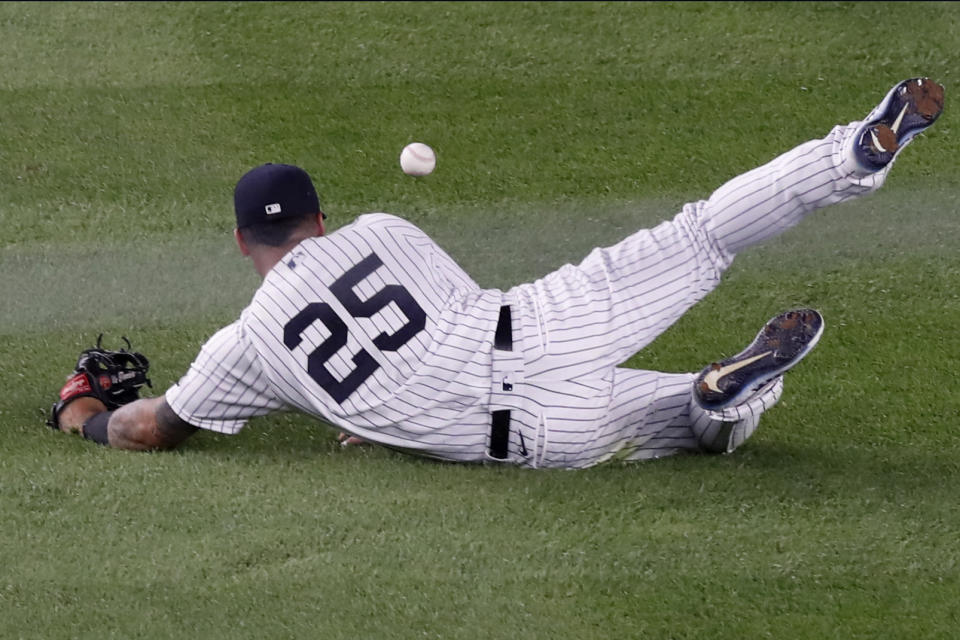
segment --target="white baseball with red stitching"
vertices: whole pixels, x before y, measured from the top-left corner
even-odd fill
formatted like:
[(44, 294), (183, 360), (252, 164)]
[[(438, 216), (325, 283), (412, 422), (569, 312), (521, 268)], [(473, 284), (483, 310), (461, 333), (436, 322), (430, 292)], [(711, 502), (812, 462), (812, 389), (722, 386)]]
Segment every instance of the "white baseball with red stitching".
[(425, 143), (415, 142), (406, 146), (402, 151), (400, 157), (400, 164), (403, 171), (408, 175), (417, 177), (429, 175), (434, 169), (436, 165), (436, 155), (433, 149)]

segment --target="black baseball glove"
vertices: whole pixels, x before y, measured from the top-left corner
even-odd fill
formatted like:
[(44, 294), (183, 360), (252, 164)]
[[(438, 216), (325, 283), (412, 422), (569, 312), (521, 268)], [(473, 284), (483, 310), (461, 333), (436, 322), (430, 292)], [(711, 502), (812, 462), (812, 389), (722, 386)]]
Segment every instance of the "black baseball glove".
[(95, 347), (81, 352), (74, 370), (60, 392), (59, 399), (52, 407), (52, 414), (46, 423), (55, 430), (59, 430), (59, 414), (66, 405), (79, 397), (94, 397), (104, 403), (109, 411), (129, 403), (139, 398), (139, 390), (143, 386), (153, 387), (148, 377), (149, 362), (141, 353), (129, 351), (131, 343), (123, 336), (127, 349), (109, 350), (102, 348), (101, 343), (103, 335), (101, 333)]

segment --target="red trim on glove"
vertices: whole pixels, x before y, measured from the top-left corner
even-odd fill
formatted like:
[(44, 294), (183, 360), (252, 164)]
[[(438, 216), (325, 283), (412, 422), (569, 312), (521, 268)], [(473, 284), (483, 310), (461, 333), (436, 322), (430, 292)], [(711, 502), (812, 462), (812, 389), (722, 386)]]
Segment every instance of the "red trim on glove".
[(68, 400), (81, 395), (91, 395), (93, 392), (91, 382), (86, 373), (81, 372), (70, 378), (62, 388), (59, 395), (61, 400), (65, 402)]

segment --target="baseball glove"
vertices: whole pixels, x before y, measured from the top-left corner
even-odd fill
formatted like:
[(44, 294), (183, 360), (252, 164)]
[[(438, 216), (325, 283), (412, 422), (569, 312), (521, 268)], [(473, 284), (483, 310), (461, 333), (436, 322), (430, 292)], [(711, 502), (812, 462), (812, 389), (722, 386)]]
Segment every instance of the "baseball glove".
[(66, 405), (79, 397), (94, 397), (104, 403), (109, 411), (129, 403), (139, 398), (139, 390), (143, 386), (153, 387), (148, 377), (149, 363), (146, 357), (139, 353), (130, 351), (130, 341), (123, 336), (127, 349), (109, 350), (102, 348), (101, 343), (104, 334), (100, 334), (95, 347), (82, 351), (79, 357), (75, 368), (60, 391), (59, 399), (52, 407), (52, 414), (47, 423), (52, 429), (59, 430), (59, 414)]

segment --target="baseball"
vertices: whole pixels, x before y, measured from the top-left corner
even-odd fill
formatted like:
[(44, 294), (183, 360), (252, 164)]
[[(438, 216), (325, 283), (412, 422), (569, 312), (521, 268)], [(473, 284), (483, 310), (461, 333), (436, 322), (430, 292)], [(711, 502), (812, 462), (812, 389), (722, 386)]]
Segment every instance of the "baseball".
[(434, 169), (436, 165), (436, 155), (432, 148), (424, 143), (414, 142), (403, 148), (400, 157), (400, 165), (405, 174), (413, 176), (425, 176), (431, 173)]

